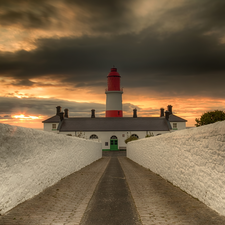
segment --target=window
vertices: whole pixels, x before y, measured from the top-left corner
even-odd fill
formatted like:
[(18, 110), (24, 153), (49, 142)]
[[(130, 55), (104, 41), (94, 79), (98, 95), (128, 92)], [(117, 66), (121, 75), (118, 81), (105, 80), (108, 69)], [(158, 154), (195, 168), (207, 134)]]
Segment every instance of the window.
[(52, 124), (52, 129), (56, 129), (56, 124)]
[(135, 137), (139, 139), (139, 136), (136, 134), (132, 134), (131, 137)]
[(177, 123), (173, 123), (173, 130), (177, 130)]
[(98, 139), (98, 136), (94, 134), (93, 133), (90, 137), (90, 139)]
[(105, 146), (108, 146), (108, 142), (105, 142)]
[(109, 139), (116, 139), (118, 138), (114, 135)]

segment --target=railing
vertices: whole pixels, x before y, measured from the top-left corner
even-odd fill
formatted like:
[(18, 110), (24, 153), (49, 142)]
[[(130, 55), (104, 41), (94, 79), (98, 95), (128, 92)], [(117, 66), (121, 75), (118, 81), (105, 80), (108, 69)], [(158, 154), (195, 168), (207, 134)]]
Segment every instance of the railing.
[(106, 93), (108, 91), (119, 91), (123, 92), (123, 88), (120, 88), (120, 90), (108, 90), (108, 88), (105, 88)]

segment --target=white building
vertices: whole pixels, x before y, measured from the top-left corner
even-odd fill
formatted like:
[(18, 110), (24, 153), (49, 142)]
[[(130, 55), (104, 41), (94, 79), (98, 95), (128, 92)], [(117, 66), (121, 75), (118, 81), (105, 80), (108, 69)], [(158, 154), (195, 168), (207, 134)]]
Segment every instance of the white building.
[(92, 108), (90, 117), (77, 117), (69, 118), (68, 109), (66, 109), (61, 113), (61, 107), (57, 106), (56, 115), (44, 121), (44, 130), (72, 136), (76, 136), (82, 138), (91, 139), (102, 142), (102, 150), (119, 150), (127, 148), (125, 141), (129, 136), (134, 136), (138, 138), (144, 138), (150, 135), (158, 135), (169, 132), (186, 128), (186, 123), (187, 121), (173, 114), (171, 105), (168, 106), (168, 110), (164, 113), (164, 109), (160, 108), (160, 117), (138, 117), (136, 108), (133, 111), (133, 117), (123, 117), (122, 104), (122, 96), (123, 92), (120, 88), (120, 76), (116, 68), (111, 68), (111, 71), (108, 76), (108, 87), (106, 90), (106, 117), (95, 117), (95, 110)]
[[(167, 110), (169, 113), (169, 120), (172, 130), (170, 131), (183, 130), (181, 129), (186, 129), (186, 124), (187, 120), (184, 119), (173, 114), (172, 111), (172, 106), (170, 105), (167, 106)], [(160, 117), (164, 117), (165, 116), (164, 109), (165, 108), (161, 108), (160, 111)]]

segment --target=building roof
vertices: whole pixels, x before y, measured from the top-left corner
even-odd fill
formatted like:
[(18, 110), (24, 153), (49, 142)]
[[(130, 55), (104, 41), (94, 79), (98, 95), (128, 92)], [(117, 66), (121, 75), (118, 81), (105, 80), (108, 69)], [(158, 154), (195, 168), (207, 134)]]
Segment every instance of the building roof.
[(172, 122), (186, 122), (188, 121), (184, 119), (173, 114), (170, 114), (169, 117), (169, 121)]
[[(149, 122), (154, 120), (160, 119), (157, 117), (140, 117), (136, 118), (128, 117), (123, 117), (121, 118), (125, 119), (122, 123), (125, 123), (125, 121), (126, 119), (126, 123), (128, 123), (132, 121), (130, 121), (128, 122), (129, 119), (135, 119), (140, 122), (141, 121), (146, 121), (148, 120)], [(59, 123), (60, 121), (60, 116), (56, 115), (55, 115), (41, 122), (44, 123)], [(173, 114), (169, 115), (169, 121), (172, 122), (186, 122), (188, 121), (184, 119)], [(70, 121), (76, 120), (76, 122), (83, 123), (85, 121), (86, 124), (89, 119), (94, 119), (89, 117), (85, 118), (85, 117), (80, 118), (76, 117), (78, 118), (69, 118)], [(112, 118), (107, 118), (104, 117), (100, 118), (93, 118), (96, 119), (100, 119), (101, 122), (102, 120), (103, 119), (108, 119), (108, 120), (112, 119)], [(120, 118), (113, 118), (113, 119), (114, 122), (115, 120), (116, 119), (122, 119)], [(164, 117), (159, 117), (162, 118), (166, 118)], [(103, 121), (106, 122), (106, 120)], [(134, 123), (137, 124), (137, 122)], [(132, 123), (134, 124), (133, 121)], [(151, 123), (152, 125), (152, 122)]]
[(61, 132), (85, 131), (169, 131), (171, 128), (170, 123), (163, 117), (141, 117), (137, 118), (129, 117), (107, 117), (91, 118), (87, 118), (81, 117), (83, 118), (76, 117), (78, 118), (66, 118), (59, 124), (58, 129)]
[(60, 121), (60, 116), (59, 115), (55, 115), (55, 116), (49, 118), (41, 122), (44, 123), (59, 123)]

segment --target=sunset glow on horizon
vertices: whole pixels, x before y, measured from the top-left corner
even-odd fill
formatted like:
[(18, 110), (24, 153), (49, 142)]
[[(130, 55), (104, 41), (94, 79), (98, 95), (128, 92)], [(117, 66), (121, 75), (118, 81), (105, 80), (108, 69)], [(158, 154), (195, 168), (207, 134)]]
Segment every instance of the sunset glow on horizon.
[(30, 119), (28, 120), (33, 119), (31, 120), (36, 119), (40, 119), (40, 117), (36, 116), (29, 116), (31, 115), (27, 116), (26, 116), (22, 114), (18, 115), (15, 115), (11, 117), (14, 118), (22, 120), (25, 120)]

